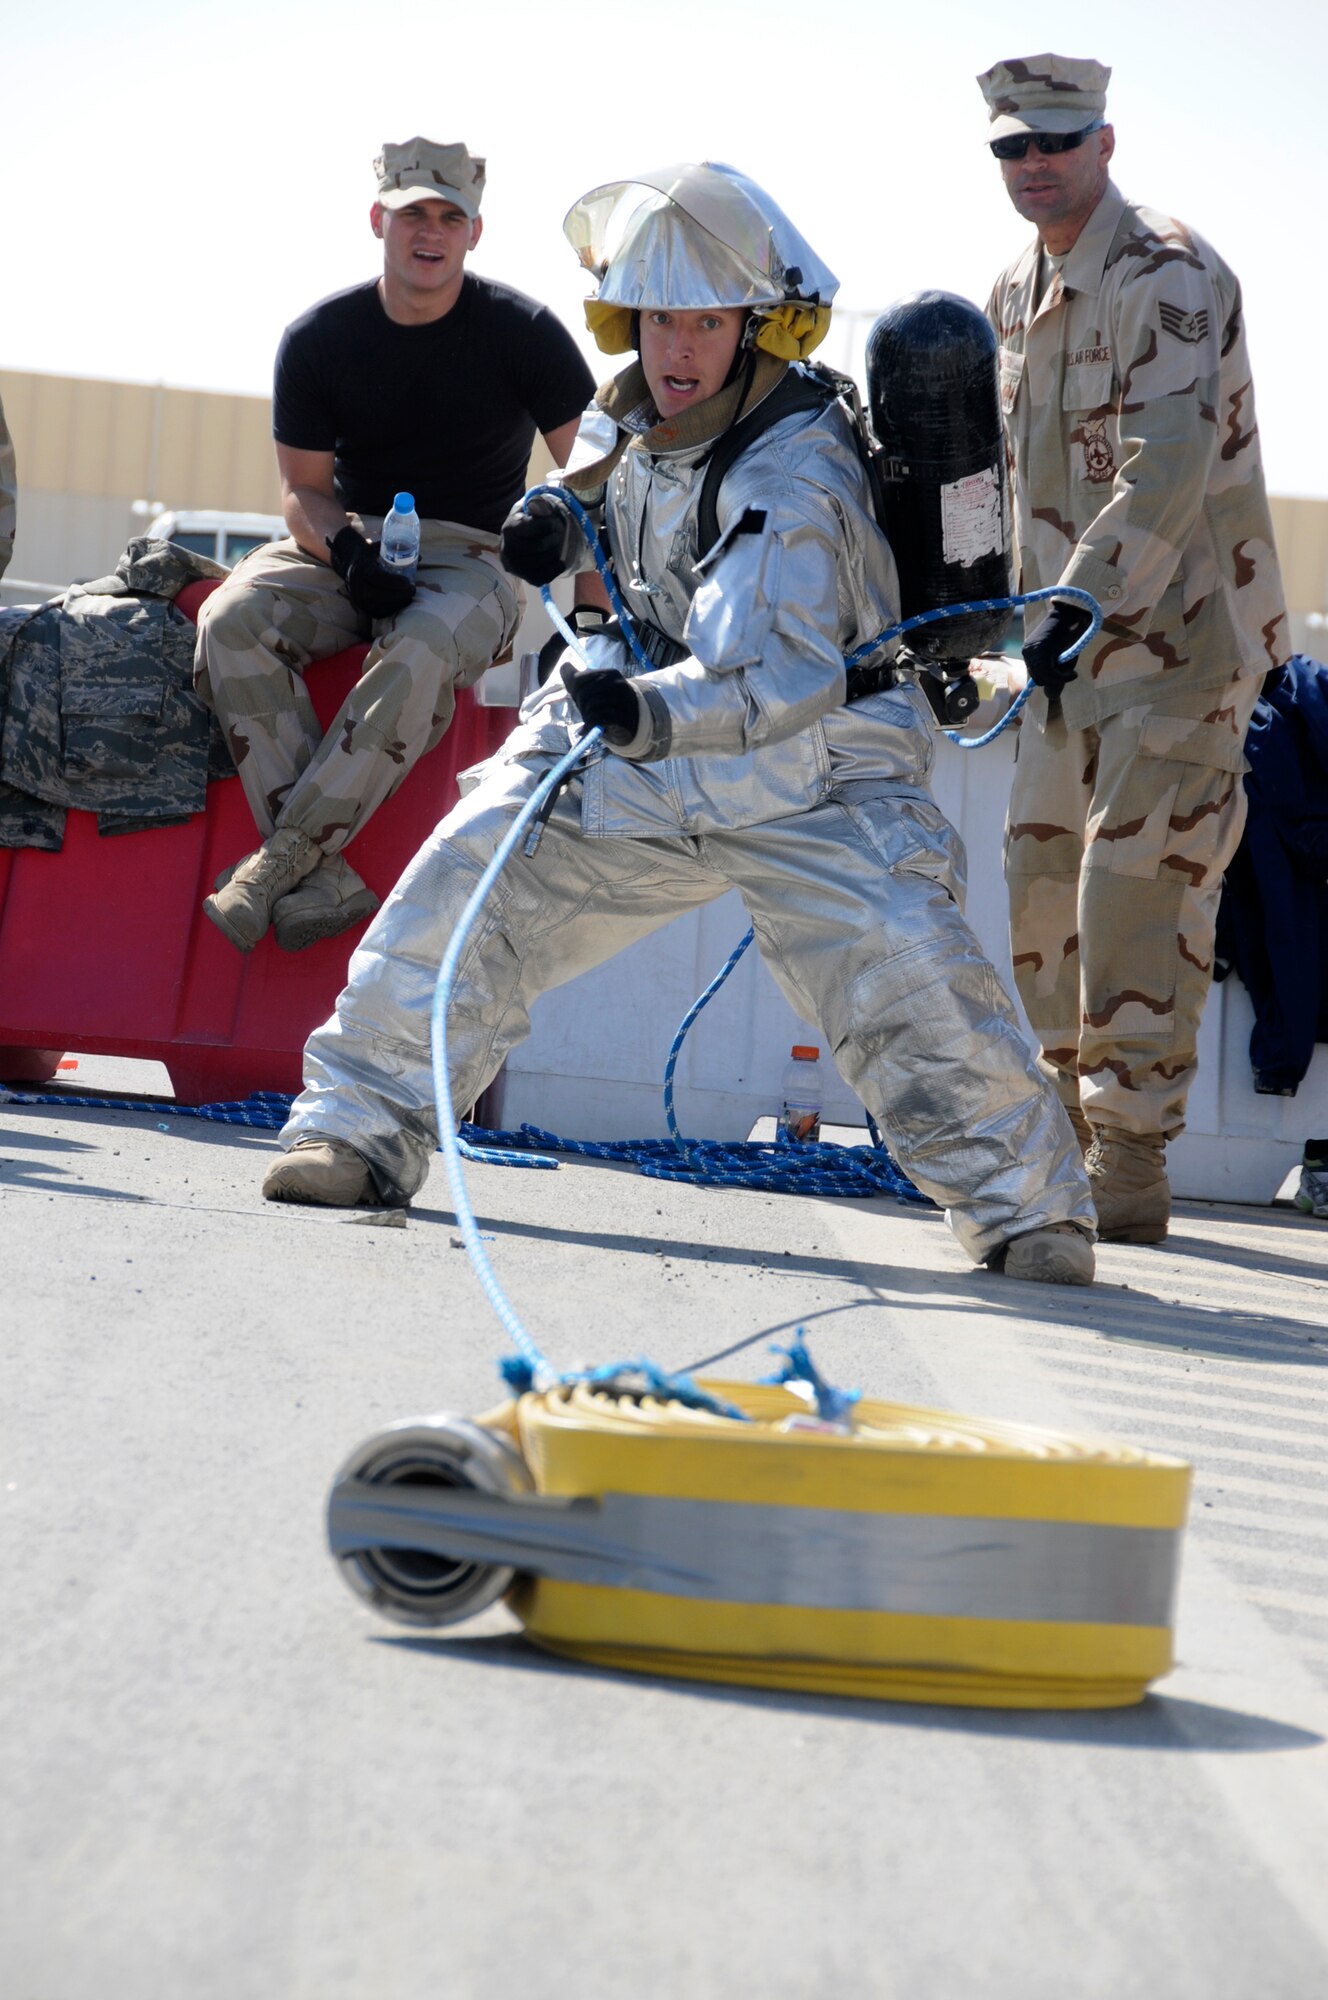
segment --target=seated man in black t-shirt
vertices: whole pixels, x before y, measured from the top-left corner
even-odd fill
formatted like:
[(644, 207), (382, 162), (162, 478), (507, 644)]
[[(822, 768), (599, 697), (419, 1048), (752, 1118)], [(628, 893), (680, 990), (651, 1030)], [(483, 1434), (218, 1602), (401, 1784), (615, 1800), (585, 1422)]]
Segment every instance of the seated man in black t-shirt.
[[(521, 493), (536, 430), (561, 466), (595, 384), (567, 329), (547, 309), (511, 288), (465, 272), (465, 258), (479, 241), (485, 165), (465, 148), (417, 138), (383, 149), (370, 222), (383, 247), (383, 276), (320, 301), (286, 330), (276, 357), (273, 428), (289, 539), (253, 551), (203, 606), (195, 681), (218, 715), (264, 843), (220, 880), (204, 904), (209, 917), (240, 950), (249, 951), (273, 923), (278, 943), (291, 951), (349, 928), (378, 905), (340, 851), (452, 720), (455, 687), (472, 684), (510, 643), (521, 603), (498, 557), (499, 528)], [(362, 676), (325, 735), (301, 679), (306, 666), (376, 632)], [(413, 493), (422, 524), (419, 566), (414, 584), (379, 563), (376, 538), (397, 490)]]

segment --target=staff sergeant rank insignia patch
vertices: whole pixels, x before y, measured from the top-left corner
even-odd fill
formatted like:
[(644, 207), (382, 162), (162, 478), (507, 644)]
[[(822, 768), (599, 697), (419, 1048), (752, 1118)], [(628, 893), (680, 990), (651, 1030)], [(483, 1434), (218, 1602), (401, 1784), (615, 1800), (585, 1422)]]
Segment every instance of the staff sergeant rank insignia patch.
[(1160, 301), (1158, 310), (1162, 329), (1180, 341), (1191, 344), (1198, 344), (1208, 336), (1210, 322), (1208, 311), (1204, 309), (1188, 312), (1165, 301)]

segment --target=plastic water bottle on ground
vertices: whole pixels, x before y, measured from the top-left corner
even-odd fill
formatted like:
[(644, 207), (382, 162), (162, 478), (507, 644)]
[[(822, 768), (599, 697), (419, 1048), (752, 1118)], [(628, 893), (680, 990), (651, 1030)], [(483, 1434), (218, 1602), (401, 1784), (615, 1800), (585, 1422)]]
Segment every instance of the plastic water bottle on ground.
[(814, 1144), (819, 1142), (823, 1094), (823, 1075), (818, 1048), (810, 1045), (794, 1045), (784, 1074), (777, 1137), (778, 1144)]
[(399, 492), (395, 496), (392, 508), (384, 520), (380, 539), (379, 560), (386, 569), (411, 581), (415, 581), (420, 549), (420, 524), (413, 495), (407, 492)]

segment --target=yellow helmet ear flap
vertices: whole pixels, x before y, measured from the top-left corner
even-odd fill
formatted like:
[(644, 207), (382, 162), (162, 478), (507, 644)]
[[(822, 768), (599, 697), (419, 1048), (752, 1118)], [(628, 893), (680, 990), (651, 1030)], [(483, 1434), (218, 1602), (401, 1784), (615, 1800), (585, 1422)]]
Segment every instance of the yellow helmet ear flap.
[(759, 327), (753, 343), (756, 347), (786, 361), (805, 359), (821, 343), (829, 329), (832, 310), (829, 306), (811, 306), (790, 302), (760, 310)]
[(633, 351), (632, 332), (632, 311), (627, 307), (600, 302), (596, 299), (587, 299), (584, 305), (586, 323), (601, 351), (607, 354), (621, 354)]

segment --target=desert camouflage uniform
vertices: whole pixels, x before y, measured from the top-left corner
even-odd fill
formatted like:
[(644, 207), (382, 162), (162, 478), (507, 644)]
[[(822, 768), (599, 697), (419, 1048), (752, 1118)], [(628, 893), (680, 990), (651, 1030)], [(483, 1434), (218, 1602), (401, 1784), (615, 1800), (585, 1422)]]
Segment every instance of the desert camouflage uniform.
[(14, 450), (5, 419), (2, 405), (0, 405), (0, 578), (4, 575), (12, 556), (16, 525), (16, 474)]
[[(422, 522), (416, 598), (373, 641), (364, 670), (325, 734), (301, 678), (309, 664), (372, 637), (371, 622), (353, 607), (337, 574), (288, 539), (254, 550), (202, 607), (194, 684), (220, 719), (257, 826), (265, 839), (277, 825), (302, 831), (328, 854), (337, 852), (402, 781), (419, 757), (439, 742), (453, 717), (456, 687), (474, 684), (489, 665), (506, 654), (520, 617), (518, 587), (497, 562), (498, 537), (475, 528), (428, 520)], [(374, 539), (381, 533), (381, 517), (351, 515), (352, 524)]]
[(1238, 844), (1244, 816), (1242, 739), (1264, 673), (1287, 658), (1287, 619), (1263, 480), (1238, 281), (1207, 244), (1174, 219), (1125, 201), (1111, 183), (1072, 250), (1054, 261), (1035, 242), (998, 281), (987, 309), (998, 334), (1022, 590), (1068, 583), (1091, 590), (1106, 617), (1056, 711), (1035, 693), (1021, 735), (1006, 839), (1012, 942), (1018, 989), (1062, 1098), (1104, 1127), (1172, 1136), (1182, 1128), (1200, 1014), (1207, 993), (1222, 872)]

